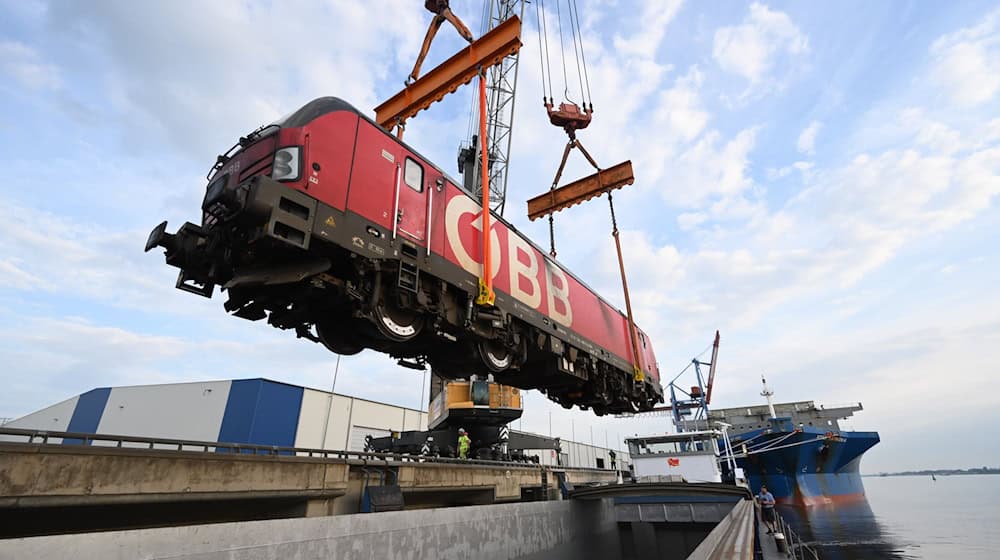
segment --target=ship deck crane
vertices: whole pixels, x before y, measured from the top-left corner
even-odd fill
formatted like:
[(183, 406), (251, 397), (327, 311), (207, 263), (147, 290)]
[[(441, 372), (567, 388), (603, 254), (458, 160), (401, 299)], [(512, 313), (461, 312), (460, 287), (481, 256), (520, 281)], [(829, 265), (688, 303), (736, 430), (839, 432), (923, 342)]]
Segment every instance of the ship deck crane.
[[(717, 330), (712, 344), (692, 359), (689, 364), (670, 380), (669, 386), (671, 401), (671, 405), (654, 408), (650, 411), (633, 414), (622, 414), (617, 417), (656, 416), (671, 415), (677, 431), (685, 431), (685, 427), (696, 431), (707, 429), (708, 409), (711, 399), (717, 365), (720, 342), (720, 334)], [(677, 383), (678, 379), (692, 367), (694, 368), (696, 385), (684, 387)], [(711, 357), (709, 361), (704, 361), (700, 358), (711, 349)], [(702, 367), (709, 367), (707, 378), (702, 371)], [(694, 416), (690, 419), (686, 419), (687, 416)]]

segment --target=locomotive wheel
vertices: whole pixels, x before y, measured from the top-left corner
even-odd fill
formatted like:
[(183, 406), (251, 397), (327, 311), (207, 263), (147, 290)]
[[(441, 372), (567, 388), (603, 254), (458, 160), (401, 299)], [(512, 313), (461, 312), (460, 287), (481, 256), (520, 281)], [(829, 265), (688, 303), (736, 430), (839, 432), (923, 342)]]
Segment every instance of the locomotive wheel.
[(321, 343), (329, 350), (337, 354), (349, 356), (358, 354), (365, 348), (349, 331), (350, 327), (333, 323), (316, 324), (316, 330)]
[(488, 371), (495, 373), (506, 371), (513, 364), (513, 357), (509, 350), (498, 341), (494, 340), (486, 340), (478, 343), (479, 354), (482, 362)]
[(395, 305), (389, 303), (383, 298), (374, 308), (374, 323), (380, 334), (393, 342), (409, 342), (418, 336), (422, 330), (423, 320), (419, 314), (409, 311), (400, 309)]

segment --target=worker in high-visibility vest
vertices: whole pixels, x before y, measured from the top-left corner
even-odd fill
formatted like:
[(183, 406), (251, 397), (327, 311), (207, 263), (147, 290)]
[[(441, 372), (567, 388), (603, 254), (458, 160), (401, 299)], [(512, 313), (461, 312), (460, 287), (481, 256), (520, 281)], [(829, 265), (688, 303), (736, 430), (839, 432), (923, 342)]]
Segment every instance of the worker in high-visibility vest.
[(471, 440), (464, 429), (463, 427), (458, 430), (459, 435), (458, 440), (459, 457), (462, 459), (468, 459), (468, 453), (470, 449), (471, 445)]

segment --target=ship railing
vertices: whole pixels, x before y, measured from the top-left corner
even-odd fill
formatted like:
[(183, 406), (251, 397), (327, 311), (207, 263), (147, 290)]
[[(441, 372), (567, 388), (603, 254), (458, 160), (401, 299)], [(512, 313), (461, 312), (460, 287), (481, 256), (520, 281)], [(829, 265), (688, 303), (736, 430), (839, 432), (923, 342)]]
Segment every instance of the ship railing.
[(802, 539), (784, 519), (781, 515), (775, 512), (776, 519), (779, 531), (784, 537), (787, 549), (787, 556), (796, 560), (820, 560), (818, 552), (811, 546), (805, 543)]
[(844, 409), (856, 409), (863, 410), (862, 402), (849, 402), (847, 403), (834, 403), (830, 404), (824, 403), (819, 405), (818, 408), (821, 410)]

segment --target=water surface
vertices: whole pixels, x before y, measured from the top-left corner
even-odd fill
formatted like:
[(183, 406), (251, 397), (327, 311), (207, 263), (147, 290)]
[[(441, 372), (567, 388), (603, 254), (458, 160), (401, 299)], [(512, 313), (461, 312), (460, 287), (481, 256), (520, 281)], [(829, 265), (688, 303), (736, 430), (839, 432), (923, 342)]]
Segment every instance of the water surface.
[(938, 476), (936, 482), (929, 477), (868, 477), (864, 479), (867, 501), (849, 505), (807, 508), (779, 507), (780, 512), (826, 560), (932, 560), (957, 558), (975, 560), (1000, 559), (1000, 475), (964, 475), (960, 476)]

